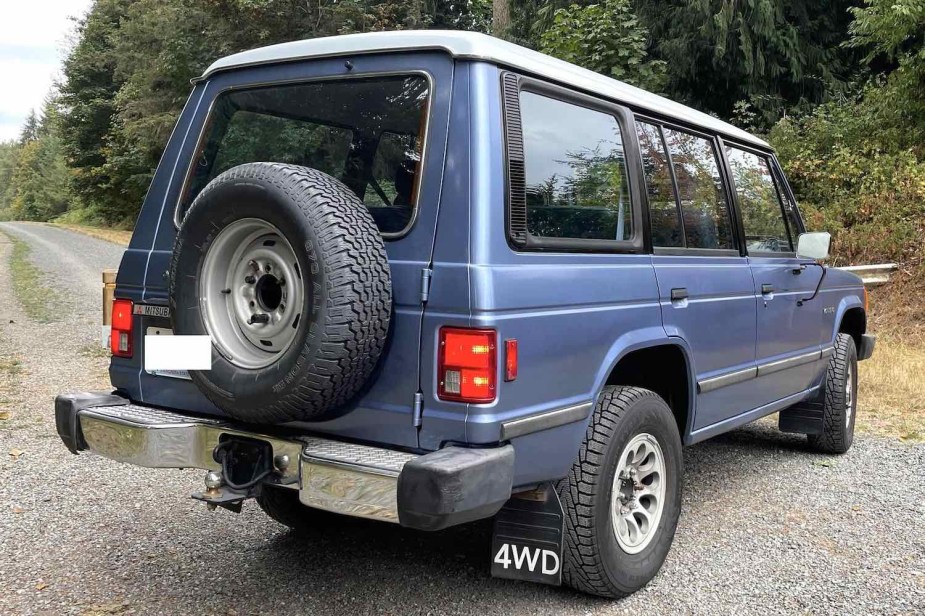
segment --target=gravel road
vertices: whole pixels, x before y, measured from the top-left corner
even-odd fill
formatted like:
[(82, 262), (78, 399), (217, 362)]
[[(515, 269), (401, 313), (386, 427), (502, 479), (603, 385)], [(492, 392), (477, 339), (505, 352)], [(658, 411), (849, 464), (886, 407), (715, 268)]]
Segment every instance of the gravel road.
[(201, 471), (158, 471), (126, 466), (89, 455), (71, 456), (55, 435), (52, 398), (61, 391), (105, 387), (107, 358), (98, 351), (100, 269), (118, 266), (121, 247), (43, 225), (5, 223), (0, 229), (30, 243), (33, 261), (69, 300), (58, 322), (35, 324), (25, 316), (12, 291), (7, 264), (12, 244), (0, 233), (0, 354), (22, 360), (21, 386), (3, 407), (13, 409), (13, 418), (0, 422), (0, 614), (255, 614), (527, 614), (720, 613), (925, 614), (925, 446), (860, 435), (848, 455), (830, 458), (808, 452), (801, 438), (777, 433), (770, 422), (760, 422), (686, 450), (684, 509), (674, 546), (660, 575), (646, 589), (621, 602), (602, 601), (562, 589), (490, 579), (488, 574), (490, 525), (483, 523), (431, 534), (346, 518), (308, 538), (297, 537), (264, 516), (252, 502), (239, 514), (212, 512), (187, 497), (201, 483)]

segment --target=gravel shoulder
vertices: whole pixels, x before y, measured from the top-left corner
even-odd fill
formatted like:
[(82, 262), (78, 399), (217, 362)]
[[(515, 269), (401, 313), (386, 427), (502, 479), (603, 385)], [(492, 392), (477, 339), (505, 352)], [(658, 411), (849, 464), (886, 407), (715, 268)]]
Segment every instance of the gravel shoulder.
[[(202, 472), (140, 469), (87, 455), (71, 456), (56, 437), (52, 398), (63, 391), (106, 387), (108, 358), (98, 351), (100, 269), (117, 266), (122, 247), (48, 226), (4, 222), (0, 229), (29, 242), (33, 262), (69, 301), (59, 320), (42, 324), (29, 321), (13, 294), (8, 268), (0, 266), (0, 357), (17, 357), (22, 369), (3, 378), (17, 382), (3, 404), (14, 411), (11, 419), (0, 421), (0, 614), (250, 614), (260, 613), (377, 614), (727, 614), (809, 613), (870, 614), (925, 614), (925, 445), (859, 434), (847, 456), (827, 457), (808, 452), (802, 438), (777, 432), (769, 421), (761, 422), (687, 449), (683, 511), (674, 546), (661, 573), (646, 589), (621, 602), (602, 601), (561, 589), (491, 579), (488, 574), (491, 524), (481, 523), (431, 534), (344, 517), (311, 537), (298, 537), (268, 519), (250, 502), (239, 515), (210, 511), (187, 497), (201, 482)], [(12, 243), (0, 233), (0, 264), (7, 264)]]

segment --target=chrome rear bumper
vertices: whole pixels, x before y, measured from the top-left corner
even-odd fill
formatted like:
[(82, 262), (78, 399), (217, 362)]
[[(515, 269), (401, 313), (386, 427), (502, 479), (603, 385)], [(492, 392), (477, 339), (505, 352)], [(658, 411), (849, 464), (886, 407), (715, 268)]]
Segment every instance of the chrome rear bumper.
[[(272, 448), (276, 484), (299, 490), (299, 501), (310, 507), (419, 528), (436, 529), (494, 514), (510, 496), (513, 471), (513, 449), (509, 446), (476, 450), (454, 447), (423, 455), (302, 435), (274, 435), (253, 431), (220, 419), (200, 417), (134, 404), (109, 394), (71, 394), (56, 398), (56, 419), (59, 435), (72, 452), (87, 450), (112, 460), (149, 468), (198, 468), (220, 472), (221, 466), (213, 457), (213, 452), (222, 439), (241, 437), (267, 442)], [(413, 468), (406, 474), (401, 490), (398, 482), (409, 462)], [(401, 504), (399, 493), (405, 496)]]

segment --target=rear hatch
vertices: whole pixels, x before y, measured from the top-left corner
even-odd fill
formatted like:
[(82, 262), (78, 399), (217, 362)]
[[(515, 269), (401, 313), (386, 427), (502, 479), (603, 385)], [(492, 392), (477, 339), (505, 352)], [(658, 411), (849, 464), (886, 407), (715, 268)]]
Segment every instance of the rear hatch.
[(363, 56), (247, 68), (220, 73), (197, 85), (163, 158), (145, 203), (129, 250), (120, 269), (116, 296), (135, 300), (132, 338), (135, 351), (131, 358), (113, 358), (111, 373), (113, 384), (129, 393), (136, 400), (165, 407), (220, 415), (181, 372), (147, 372), (142, 367), (143, 335), (170, 335), (170, 322), (166, 315), (168, 266), (177, 227), (187, 207), (210, 180), (233, 166), (254, 161), (282, 162), (316, 168), (341, 180), (365, 202), (385, 239), (390, 263), (394, 300), (389, 344), (366, 390), (335, 419), (296, 425), (300, 428), (357, 439), (417, 448), (420, 417), (414, 406), (420, 390), (420, 347), (423, 300), (421, 284), (431, 263), (445, 152), (453, 60), (443, 53), (406, 53)]

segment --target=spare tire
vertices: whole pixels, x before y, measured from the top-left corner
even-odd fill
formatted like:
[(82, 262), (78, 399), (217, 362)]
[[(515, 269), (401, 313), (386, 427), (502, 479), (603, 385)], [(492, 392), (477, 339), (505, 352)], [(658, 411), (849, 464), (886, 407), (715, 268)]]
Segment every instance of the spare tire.
[(174, 333), (212, 337), (212, 370), (190, 372), (193, 382), (211, 402), (235, 419), (255, 423), (319, 420), (346, 404), (370, 378), (387, 340), (391, 308), (391, 279), (384, 242), (367, 208), (349, 188), (329, 175), (304, 167), (271, 163), (251, 163), (232, 168), (212, 180), (193, 202), (178, 232), (171, 262), (169, 296)]

